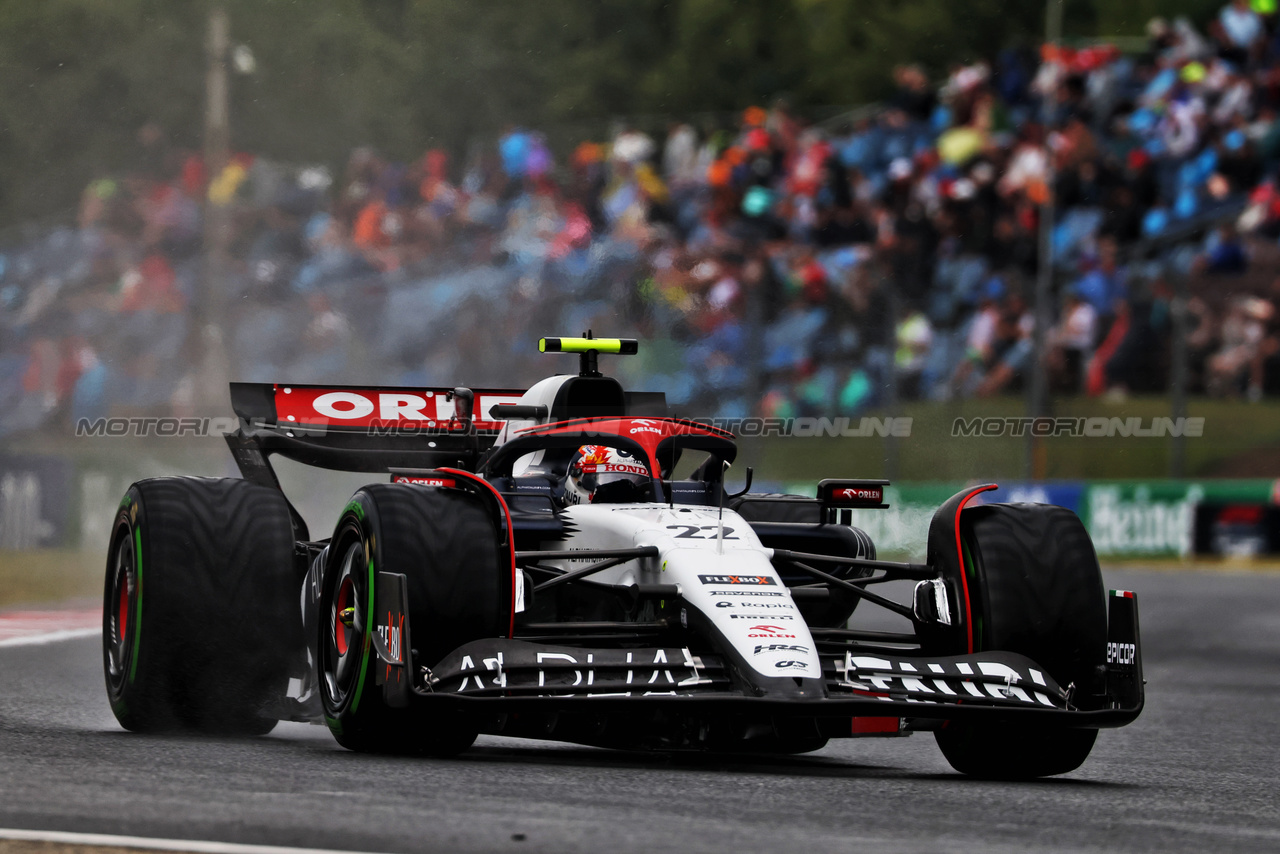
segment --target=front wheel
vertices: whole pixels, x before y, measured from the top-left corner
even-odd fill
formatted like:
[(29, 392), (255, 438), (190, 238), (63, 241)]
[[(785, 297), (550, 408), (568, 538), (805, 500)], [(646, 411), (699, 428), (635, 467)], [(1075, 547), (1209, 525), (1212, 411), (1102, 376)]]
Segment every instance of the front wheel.
[[(959, 603), (957, 630), (930, 643), (933, 652), (950, 655), (995, 650), (1019, 653), (1038, 663), (1061, 685), (1070, 689), (1074, 705), (1087, 707), (1100, 690), (1099, 678), (1105, 664), (1107, 617), (1104, 585), (1092, 543), (1080, 519), (1068, 509), (1050, 505), (996, 504), (963, 509), (963, 502), (951, 511), (952, 524), (940, 526), (947, 534), (930, 537), (930, 563), (940, 566)], [(1067, 773), (1079, 767), (1091, 753), (1098, 731), (1028, 724), (1013, 725), (950, 721), (934, 735), (950, 765), (963, 774), (990, 779), (1026, 779)], [(954, 513), (961, 513), (959, 526), (954, 525)]]
[(403, 642), (412, 647), (414, 666), (433, 665), (458, 646), (479, 638), (509, 636), (511, 613), (511, 569), (499, 547), (499, 534), (495, 521), (477, 497), (461, 492), (414, 485), (374, 484), (358, 491), (342, 514), (330, 544), (322, 583), (316, 643), (320, 696), (326, 722), (337, 741), (349, 749), (364, 752), (454, 755), (468, 748), (478, 735), (473, 723), (454, 715), (388, 707), (373, 675), (379, 662), (369, 636), (376, 626), (374, 607), (378, 572), (404, 574), (408, 589), (409, 627)]

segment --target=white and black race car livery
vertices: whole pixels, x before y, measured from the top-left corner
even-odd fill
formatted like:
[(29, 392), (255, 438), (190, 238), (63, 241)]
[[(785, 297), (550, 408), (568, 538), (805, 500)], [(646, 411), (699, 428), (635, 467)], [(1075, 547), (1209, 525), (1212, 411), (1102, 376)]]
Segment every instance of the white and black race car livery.
[[(1128, 724), (1142, 712), (1143, 686), (1135, 595), (1104, 590), (1092, 544), (1075, 514), (1058, 506), (981, 504), (983, 485), (961, 492), (938, 509), (929, 528), (926, 563), (880, 561), (869, 537), (849, 523), (853, 507), (883, 507), (885, 481), (825, 479), (814, 498), (750, 493), (726, 491), (725, 474), (737, 455), (732, 435), (707, 424), (667, 416), (661, 393), (630, 393), (597, 370), (598, 353), (635, 353), (634, 340), (543, 339), (542, 350), (580, 353), (580, 373), (543, 380), (526, 391), (232, 384), (240, 429), (227, 437), (243, 479), (157, 478), (131, 486), (115, 520), (105, 594), (104, 661), (111, 705), (122, 725), (139, 731), (266, 732), (281, 718), (325, 723), (343, 746), (362, 751), (457, 754), (483, 732), (627, 748), (805, 752), (836, 738), (932, 731), (950, 763), (965, 774), (1019, 779), (1070, 772), (1087, 758), (1100, 729)], [(315, 540), (280, 488), (270, 461), (274, 454), (321, 467), (382, 474), (349, 499), (328, 537)], [(900, 631), (859, 628), (858, 608), (879, 608), (895, 615)]]

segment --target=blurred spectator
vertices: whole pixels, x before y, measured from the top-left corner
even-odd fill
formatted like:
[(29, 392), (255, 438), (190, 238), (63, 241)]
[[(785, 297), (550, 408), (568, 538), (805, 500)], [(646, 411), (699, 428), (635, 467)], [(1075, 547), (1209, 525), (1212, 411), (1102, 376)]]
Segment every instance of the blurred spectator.
[(1077, 286), (1068, 291), (1061, 323), (1051, 331), (1050, 365), (1053, 371), (1053, 385), (1057, 390), (1070, 393), (1079, 391), (1082, 387), (1083, 371), (1086, 361), (1094, 346), (1096, 336), (1098, 312)]
[[(629, 368), (628, 382), (661, 386), (684, 412), (856, 413), (881, 402), (890, 376), (904, 397), (1013, 393), (1029, 368), (1034, 321), (1018, 289), (1040, 271), (1042, 206), (1052, 197), (1056, 210), (1051, 240), (1056, 311), (1046, 331), (1055, 389), (1120, 394), (1166, 387), (1172, 299), (1164, 276), (1230, 275), (1190, 301), (1193, 387), (1219, 393), (1272, 394), (1280, 383), (1280, 340), (1273, 293), (1261, 294), (1255, 277), (1279, 265), (1280, 59), (1273, 9), (1237, 0), (1220, 8), (1203, 34), (1186, 18), (1150, 21), (1146, 51), (1125, 55), (1109, 44), (1012, 50), (952, 67), (936, 87), (916, 64), (892, 69), (893, 95), (877, 110), (818, 124), (781, 100), (714, 120), (670, 122), (663, 138), (636, 122), (556, 152), (538, 129), (511, 126), (458, 161), (436, 148), (401, 165), (364, 146), (353, 150), (336, 182), (322, 166), (287, 166), (242, 153), (211, 175), (197, 152), (183, 151), (153, 122), (142, 127), (128, 168), (95, 176), (82, 195), (74, 226), (49, 229), (0, 254), (0, 362), (10, 370), (0, 388), (0, 431), (35, 428), (69, 411), (138, 410), (190, 399), (206, 304), (200, 257), (203, 203), (225, 208), (231, 224), (225, 299), (237, 377), (512, 385), (535, 380), (542, 366), (514, 357), (522, 343), (554, 329), (608, 328), (665, 343)], [(1148, 259), (1162, 272), (1139, 274)]]

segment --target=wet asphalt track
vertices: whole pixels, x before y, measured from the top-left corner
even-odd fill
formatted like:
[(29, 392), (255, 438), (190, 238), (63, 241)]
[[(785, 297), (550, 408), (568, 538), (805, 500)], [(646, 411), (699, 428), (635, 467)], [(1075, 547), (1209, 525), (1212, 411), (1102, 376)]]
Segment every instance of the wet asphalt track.
[(389, 852), (446, 851), (732, 851), (752, 854), (801, 851), (1280, 851), (1280, 575), (1126, 571), (1107, 572), (1108, 586), (1139, 590), (1148, 688), (1147, 710), (1134, 726), (1103, 732), (1089, 762), (1068, 777), (1027, 784), (975, 783), (952, 773), (928, 734), (903, 739), (838, 741), (816, 754), (795, 758), (741, 759), (624, 754), (560, 744), (483, 738), (465, 757), (448, 761), (365, 757), (344, 751), (319, 727), (285, 724), (269, 737), (245, 742), (131, 736), (118, 728), (105, 703), (96, 638), (0, 651), (0, 826)]

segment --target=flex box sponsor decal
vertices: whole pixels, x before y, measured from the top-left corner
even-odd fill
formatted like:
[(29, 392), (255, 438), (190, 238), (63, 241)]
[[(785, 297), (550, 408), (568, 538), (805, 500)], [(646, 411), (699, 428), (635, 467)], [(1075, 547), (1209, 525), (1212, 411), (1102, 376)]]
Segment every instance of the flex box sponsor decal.
[(755, 575), (698, 575), (699, 581), (705, 585), (717, 584), (736, 585), (756, 585), (763, 586), (776, 585), (776, 581), (772, 577)]

